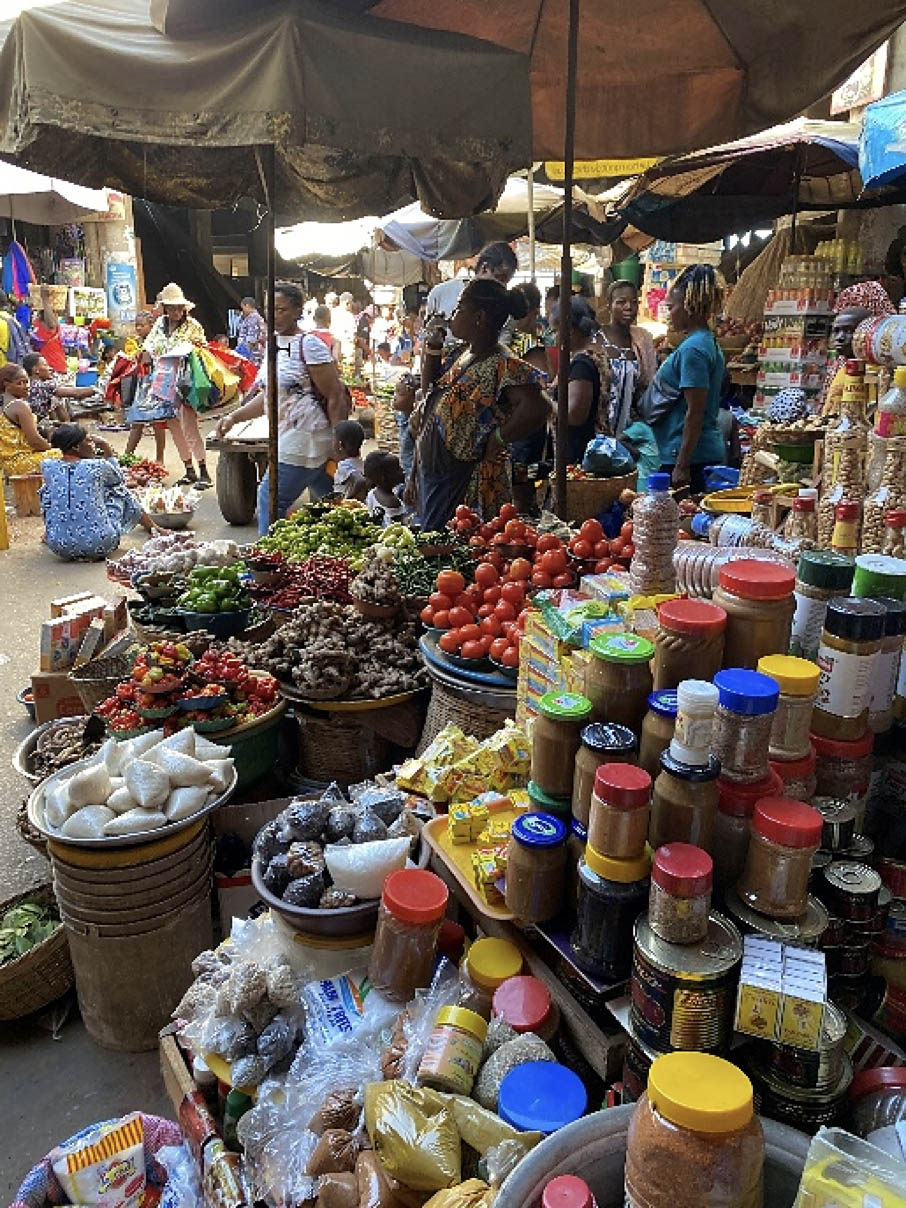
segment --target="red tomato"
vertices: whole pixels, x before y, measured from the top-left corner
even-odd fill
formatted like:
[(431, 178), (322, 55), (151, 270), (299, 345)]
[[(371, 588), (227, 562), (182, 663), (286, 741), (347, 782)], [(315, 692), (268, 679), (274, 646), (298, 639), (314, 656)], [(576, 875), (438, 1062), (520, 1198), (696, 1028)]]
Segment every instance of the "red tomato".
[(420, 619), (422, 623), (428, 626), (433, 626), (434, 610), (429, 604), (420, 611)]
[(594, 544), (593, 549), (593, 556), (597, 559), (607, 558), (609, 551), (609, 542), (606, 540), (602, 540)]
[(497, 549), (494, 549), (485, 557), (484, 562), (491, 565), (499, 571), (501, 570), (504, 565), (505, 560), (501, 552)]
[(619, 556), (622, 554), (625, 542), (619, 537), (609, 541), (609, 548), (611, 556)]
[(597, 562), (594, 569), (594, 574), (601, 574), (609, 570), (612, 564), (608, 557)]
[(488, 655), (491, 645), (495, 639), (493, 635), (489, 634), (483, 634), (480, 640), (485, 656)]
[(518, 513), (516, 507), (511, 503), (506, 503), (500, 508), (499, 517), (501, 522), (505, 523), (516, 518)]
[(509, 643), (505, 637), (500, 637), (492, 641), (489, 651), (491, 658), (501, 662), (503, 654), (509, 647)]
[(501, 600), (495, 607), (495, 615), (502, 621), (514, 621), (516, 618), (516, 609), (509, 601)]
[(472, 511), (467, 505), (459, 505), (456, 509), (454, 515), (457, 520), (471, 520), (472, 516)]
[(537, 535), (531, 531), (527, 531), (524, 540), (526, 545), (533, 549), (537, 547)]
[(441, 610), (435, 611), (433, 623), (434, 627), (444, 629), (451, 629), (450, 614), (449, 610)]
[(518, 647), (510, 645), (503, 652), (499, 660), (503, 665), (509, 668), (514, 668), (519, 666), (519, 652)]
[(509, 545), (509, 540), (504, 533), (498, 531), (492, 539), (491, 543), (492, 547), (498, 547), (502, 545)]
[(495, 584), (485, 589), (483, 595), (483, 603), (496, 604), (501, 597), (501, 585)]
[(500, 636), (502, 629), (502, 620), (493, 612), (481, 621), (480, 628), (483, 634), (488, 634), (494, 637)]
[(592, 546), (604, 538), (603, 528), (597, 519), (588, 519), (580, 526), (579, 535), (581, 539), (589, 542)]
[(463, 658), (476, 660), (485, 657), (485, 649), (483, 643), (479, 640), (468, 640), (463, 643), (460, 653)]
[(508, 578), (512, 581), (523, 582), (528, 581), (532, 573), (532, 565), (526, 558), (516, 558), (511, 562), (508, 573)]
[(478, 549), (483, 549), (486, 545), (486, 540), (480, 535), (475, 535), (470, 537), (468, 543), (471, 548)]
[(627, 521), (621, 526), (620, 535), (623, 539), (628, 540), (632, 538), (634, 530), (634, 525), (632, 521)]
[(466, 590), (457, 594), (453, 600), (453, 607), (464, 607), (471, 610), (472, 604), (472, 599)]
[(441, 635), (438, 644), (441, 650), (447, 653), (456, 653), (460, 645), (459, 631), (451, 630)]
[(463, 643), (471, 641), (479, 641), (482, 635), (479, 625), (474, 623), (470, 623), (460, 628), (460, 636)]
[(449, 616), (451, 627), (455, 629), (471, 625), (474, 619), (470, 610), (464, 607), (456, 606), (449, 611)]
[(465, 581), (463, 577), (460, 573), (453, 570), (445, 569), (438, 574), (437, 581), (437, 587), (438, 591), (453, 598), (465, 589)]
[(541, 570), (537, 570), (533, 573), (531, 581), (533, 586), (541, 588), (550, 588), (552, 585), (552, 576)]
[(594, 546), (588, 540), (580, 538), (572, 541), (570, 545), (571, 551), (576, 558), (585, 561), (590, 559), (593, 555)]
[(501, 599), (505, 600), (513, 605), (517, 608), (521, 608), (524, 603), (524, 590), (520, 583), (514, 582), (507, 582), (501, 589)]
[(445, 593), (436, 592), (429, 597), (429, 605), (436, 610), (449, 610), (453, 605), (452, 599)]
[(561, 549), (550, 549), (543, 554), (540, 565), (540, 569), (546, 574), (552, 577), (561, 574), (565, 571), (567, 564), (567, 557), (565, 552)]
[(501, 533), (504, 527), (504, 521), (499, 517), (495, 517), (489, 522), (488, 527), (491, 529), (492, 533)]
[(482, 588), (486, 588), (490, 587), (497, 582), (499, 576), (495, 567), (487, 563), (483, 563), (476, 567), (474, 578), (476, 585)]
[(525, 537), (526, 531), (526, 527), (525, 523), (516, 519), (511, 519), (505, 524), (504, 533), (511, 541), (516, 542), (520, 541)]
[(621, 556), (626, 559), (631, 559), (635, 553), (635, 545), (631, 542), (627, 542), (624, 546)]
[(509, 639), (511, 634), (517, 629), (517, 621), (502, 621), (502, 635), (508, 639)]
[(566, 588), (572, 586), (574, 579), (572, 573), (564, 573), (553, 577), (552, 587), (557, 588)]
[(549, 550), (556, 550), (561, 548), (562, 544), (559, 538), (552, 534), (546, 534), (539, 537), (537, 543), (537, 548), (539, 552), (543, 553)]
[(469, 605), (463, 605), (469, 607), (474, 611), (483, 601), (483, 591), (478, 585), (473, 583), (466, 590), (464, 594), (469, 599)]
[(477, 615), (480, 621), (494, 614), (494, 603), (488, 603), (482, 605), (478, 610)]
[(472, 530), (472, 526), (469, 521), (461, 520), (455, 520), (453, 523), (453, 527), (455, 532), (460, 535), (464, 535)]

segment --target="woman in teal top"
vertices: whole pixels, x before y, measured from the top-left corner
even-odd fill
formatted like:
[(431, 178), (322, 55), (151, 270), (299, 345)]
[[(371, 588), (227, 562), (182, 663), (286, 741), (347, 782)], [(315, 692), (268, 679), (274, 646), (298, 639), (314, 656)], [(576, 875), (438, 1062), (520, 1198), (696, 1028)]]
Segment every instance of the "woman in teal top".
[(660, 367), (657, 376), (664, 395), (677, 395), (675, 404), (666, 414), (652, 424), (662, 458), (661, 470), (670, 473), (673, 487), (690, 484), (694, 492), (704, 491), (703, 469), (706, 465), (724, 463), (727, 450), (717, 421), (724, 370), (724, 356), (710, 328), (710, 320), (720, 310), (722, 291), (715, 269), (711, 265), (699, 264), (687, 267), (676, 280), (667, 297), (672, 329), (685, 334), (683, 341)]

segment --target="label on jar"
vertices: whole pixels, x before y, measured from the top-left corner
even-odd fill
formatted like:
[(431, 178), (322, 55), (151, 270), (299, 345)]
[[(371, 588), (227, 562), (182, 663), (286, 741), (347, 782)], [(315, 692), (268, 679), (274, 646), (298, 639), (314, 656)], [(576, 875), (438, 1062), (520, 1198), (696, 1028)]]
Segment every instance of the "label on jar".
[(791, 633), (790, 654), (814, 661), (817, 655), (829, 601), (816, 599), (794, 591), (795, 607)]
[(897, 689), (898, 675), (901, 669), (901, 651), (897, 649), (892, 651), (881, 651), (877, 653), (871, 677), (870, 688), (870, 701), (869, 708), (871, 713), (883, 712), (891, 707)]
[(844, 718), (858, 718), (869, 705), (872, 676), (876, 652), (867, 655), (840, 651), (822, 643), (818, 651), (817, 661), (820, 671), (820, 675), (816, 707), (832, 715)]
[(906, 435), (906, 415), (890, 412), (879, 411), (876, 415), (874, 431), (879, 437), (897, 437)]
[(481, 1061), (482, 1046), (478, 1038), (452, 1026), (440, 1026), (430, 1034), (417, 1074), (419, 1081), (442, 1081), (453, 1094), (469, 1095)]
[(711, 747), (713, 728), (713, 714), (704, 716), (685, 713), (678, 708), (674, 733), (676, 742), (687, 748), (699, 751), (708, 752)]

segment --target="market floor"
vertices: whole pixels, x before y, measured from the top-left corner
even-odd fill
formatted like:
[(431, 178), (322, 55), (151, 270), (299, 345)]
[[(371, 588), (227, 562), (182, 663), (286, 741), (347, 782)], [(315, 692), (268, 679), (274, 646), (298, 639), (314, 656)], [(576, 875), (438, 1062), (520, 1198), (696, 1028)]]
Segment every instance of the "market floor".
[[(25, 1173), (57, 1143), (87, 1124), (137, 1109), (153, 1114), (173, 1115), (159, 1074), (157, 1053), (121, 1054), (101, 1050), (90, 1040), (74, 1007), (53, 1038), (50, 1028), (56, 1021), (45, 1015), (12, 1024), (0, 1024), (0, 1073), (5, 1109), (4, 1145), (0, 1146), (0, 1194), (8, 1204)], [(104, 563), (62, 563), (42, 543), (43, 524), (39, 517), (20, 519), (10, 516), (10, 549), (0, 553), (4, 601), (0, 613), (0, 872), (1, 900), (47, 880), (49, 868), (43, 858), (21, 840), (14, 821), (28, 786), (11, 768), (12, 754), (32, 726), (15, 697), (38, 664), (38, 622), (49, 615), (49, 601), (59, 596), (90, 589), (113, 598), (119, 589), (106, 578)], [(254, 529), (230, 527), (222, 520), (213, 491), (205, 492), (192, 527), (207, 539), (225, 537), (240, 541), (254, 540)], [(173, 483), (180, 466), (168, 440), (168, 465)], [(122, 549), (143, 541), (147, 535), (139, 528)], [(150, 437), (144, 437), (138, 453), (149, 457), (152, 447)], [(118, 450), (124, 447), (125, 434), (114, 434), (110, 441)], [(217, 455), (210, 455), (209, 468), (214, 473)]]

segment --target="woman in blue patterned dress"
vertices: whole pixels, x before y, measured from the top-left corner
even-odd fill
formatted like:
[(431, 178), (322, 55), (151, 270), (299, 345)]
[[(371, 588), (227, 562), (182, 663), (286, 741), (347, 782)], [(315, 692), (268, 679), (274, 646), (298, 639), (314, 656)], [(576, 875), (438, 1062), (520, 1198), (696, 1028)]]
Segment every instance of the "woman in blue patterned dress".
[(68, 560), (82, 559), (100, 560), (118, 549), (123, 535), (140, 524), (151, 532), (155, 526), (126, 486), (122, 471), (106, 442), (97, 438), (91, 439), (79, 424), (62, 424), (53, 433), (51, 445), (63, 455), (59, 460), (45, 460), (42, 465), (44, 484), (40, 491), (48, 546), (58, 557)]

